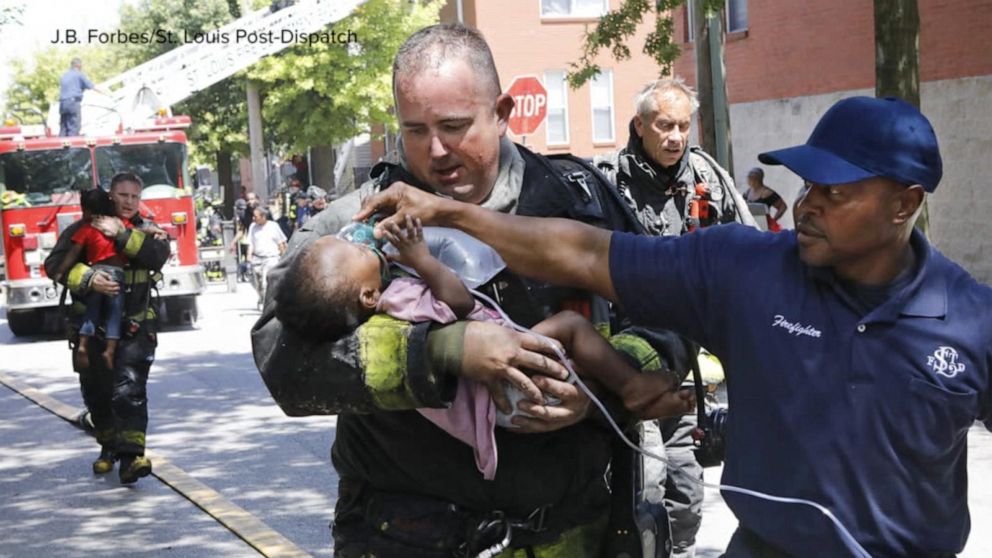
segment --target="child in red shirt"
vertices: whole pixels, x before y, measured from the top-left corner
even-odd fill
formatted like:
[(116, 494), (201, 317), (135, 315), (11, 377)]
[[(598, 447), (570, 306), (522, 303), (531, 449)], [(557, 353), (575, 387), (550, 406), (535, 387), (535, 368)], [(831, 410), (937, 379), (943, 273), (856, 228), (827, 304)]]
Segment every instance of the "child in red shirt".
[[(116, 216), (115, 205), (107, 192), (98, 187), (81, 193), (84, 224), (71, 237), (73, 246), (54, 280), (59, 281), (76, 262), (82, 260), (95, 270), (105, 272), (123, 289), (124, 276), (123, 267), (127, 262), (126, 257), (117, 252), (114, 239), (109, 238), (91, 224), (94, 216)], [(123, 313), (123, 298), (120, 292), (113, 295), (104, 295), (92, 290), (85, 298), (86, 310), (83, 323), (79, 331), (78, 370), (90, 367), (89, 340), (95, 333), (98, 325), (102, 325), (105, 331), (106, 349), (101, 355), (108, 369), (112, 369), (117, 342), (120, 338)], [(130, 229), (133, 225), (124, 219), (124, 225)]]

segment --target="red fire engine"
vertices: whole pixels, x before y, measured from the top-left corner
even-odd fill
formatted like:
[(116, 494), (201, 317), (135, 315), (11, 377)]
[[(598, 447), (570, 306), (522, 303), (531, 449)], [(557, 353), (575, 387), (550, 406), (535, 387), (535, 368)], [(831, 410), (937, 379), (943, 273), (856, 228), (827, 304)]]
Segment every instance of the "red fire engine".
[[(199, 262), (196, 241), (196, 219), (187, 162), (187, 140), (183, 129), (191, 124), (188, 116), (172, 116), (169, 107), (289, 45), (294, 41), (263, 41), (246, 45), (225, 41), (218, 43), (186, 43), (98, 85), (99, 94), (87, 89), (82, 100), (81, 137), (53, 137), (52, 130), (59, 130), (58, 102), (52, 105), (46, 126), (9, 126), (0, 128), (0, 222), (7, 279), (7, 314), (9, 327), (17, 336), (33, 333), (56, 321), (60, 289), (44, 276), (43, 261), (55, 244), (58, 234), (80, 217), (79, 192), (97, 185), (107, 188), (112, 175), (125, 170), (140, 175), (145, 183), (140, 212), (170, 233), (173, 254), (157, 287), (171, 321), (196, 320), (195, 297), (205, 289), (205, 275)], [(257, 10), (216, 30), (217, 35), (290, 36), (301, 40), (350, 14), (363, 0), (305, 0)]]
[(197, 316), (195, 297), (205, 289), (204, 271), (198, 260), (195, 224), (196, 220), (187, 164), (187, 139), (182, 129), (190, 124), (188, 116), (156, 118), (128, 133), (90, 137), (50, 137), (43, 126), (0, 127), (0, 224), (6, 268), (6, 301), (8, 325), (15, 335), (28, 335), (57, 327), (60, 287), (46, 277), (42, 263), (62, 231), (81, 217), (78, 192), (98, 185), (106, 189), (112, 176), (121, 171), (135, 172), (144, 180), (140, 213), (158, 224), (169, 233), (172, 255), (156, 285), (170, 321), (195, 320)]

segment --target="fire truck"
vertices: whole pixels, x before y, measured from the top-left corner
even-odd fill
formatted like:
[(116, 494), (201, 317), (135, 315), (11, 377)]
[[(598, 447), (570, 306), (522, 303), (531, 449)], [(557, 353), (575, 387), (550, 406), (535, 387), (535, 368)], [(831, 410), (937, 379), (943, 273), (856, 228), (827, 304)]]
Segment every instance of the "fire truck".
[(139, 212), (166, 230), (173, 251), (157, 282), (158, 292), (170, 321), (194, 321), (197, 317), (196, 296), (205, 291), (204, 271), (198, 260), (193, 199), (189, 187), (186, 136), (182, 129), (190, 124), (189, 117), (155, 118), (145, 126), (127, 133), (89, 137), (50, 137), (42, 126), (0, 127), (0, 185), (3, 204), (0, 215), (6, 271), (6, 300), (8, 325), (15, 335), (30, 335), (57, 327), (61, 287), (45, 276), (43, 262), (63, 230), (81, 217), (79, 195), (81, 191), (98, 186), (108, 189), (110, 178), (119, 171), (135, 172), (145, 183)]
[[(107, 189), (112, 175), (125, 170), (139, 175), (144, 182), (139, 213), (167, 231), (173, 252), (155, 286), (170, 322), (196, 321), (197, 313), (196, 297), (204, 291), (206, 280), (198, 254), (195, 213), (188, 164), (186, 128), (192, 123), (189, 116), (172, 116), (170, 106), (293, 43), (282, 41), (240, 43), (233, 41), (216, 43), (193, 42), (183, 45), (96, 86), (109, 96), (86, 90), (82, 103), (82, 127), (79, 137), (57, 137), (52, 130), (58, 130), (58, 104), (51, 106), (46, 124), (23, 126), (6, 123), (0, 129), (0, 230), (6, 274), (5, 285), (8, 326), (15, 335), (29, 335), (58, 329), (61, 287), (45, 276), (43, 262), (64, 229), (80, 218), (79, 192), (98, 186)], [(363, 0), (303, 0), (279, 9), (259, 9), (215, 31), (220, 36), (288, 36), (305, 38), (352, 12)]]

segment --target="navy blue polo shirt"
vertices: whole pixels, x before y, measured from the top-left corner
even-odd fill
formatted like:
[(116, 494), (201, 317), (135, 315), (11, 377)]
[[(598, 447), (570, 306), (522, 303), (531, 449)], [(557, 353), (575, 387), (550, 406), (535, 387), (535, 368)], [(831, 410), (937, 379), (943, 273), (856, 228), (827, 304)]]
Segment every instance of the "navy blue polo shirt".
[(87, 78), (83, 72), (75, 68), (71, 68), (63, 74), (60, 79), (60, 100), (81, 99), (85, 90), (94, 88), (93, 83)]
[[(739, 225), (723, 225), (673, 239), (614, 233), (610, 249), (610, 271), (620, 305), (636, 323), (679, 331), (716, 353), (725, 366), (731, 412), (723, 483), (752, 489), (778, 496), (811, 499), (829, 508), (874, 558), (962, 551), (970, 528), (967, 500), (966, 454), (968, 429), (977, 418), (992, 430), (990, 375), (992, 364), (992, 289), (980, 284), (914, 232), (911, 240), (918, 266), (908, 287), (863, 316), (829, 270), (807, 266), (799, 258), (795, 233), (763, 233)], [(829, 520), (813, 507), (771, 502), (726, 491), (722, 494), (742, 525), (793, 556), (850, 556)]]

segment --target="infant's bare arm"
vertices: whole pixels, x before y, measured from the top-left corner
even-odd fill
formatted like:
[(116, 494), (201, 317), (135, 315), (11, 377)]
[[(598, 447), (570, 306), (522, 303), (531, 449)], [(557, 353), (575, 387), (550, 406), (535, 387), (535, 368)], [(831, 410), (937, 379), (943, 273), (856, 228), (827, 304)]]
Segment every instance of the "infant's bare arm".
[(465, 318), (475, 308), (475, 301), (468, 289), (458, 276), (430, 254), (428, 247), (423, 237), (423, 230), (420, 221), (407, 217), (404, 227), (392, 223), (385, 228), (385, 237), (399, 252), (396, 261), (413, 268), (427, 285), (434, 297), (448, 305), (459, 319)]

